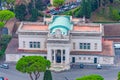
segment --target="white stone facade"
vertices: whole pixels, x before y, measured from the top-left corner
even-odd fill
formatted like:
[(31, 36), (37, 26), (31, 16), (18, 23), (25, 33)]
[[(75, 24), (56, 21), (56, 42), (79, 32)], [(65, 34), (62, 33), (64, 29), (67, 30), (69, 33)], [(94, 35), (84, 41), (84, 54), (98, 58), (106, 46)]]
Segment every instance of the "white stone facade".
[[(105, 51), (103, 47), (106, 44), (103, 44), (103, 40), (102, 36), (104, 36), (103, 27), (101, 24), (93, 24), (79, 23), (77, 26), (71, 23), (72, 19), (71, 17), (65, 17), (67, 16), (63, 17), (65, 18), (58, 16), (53, 19), (51, 17), (51, 23), (47, 25), (44, 25), (44, 23), (38, 24), (40, 23), (21, 23), (17, 32), (18, 34), (18, 54), (7, 54), (6, 57), (6, 61), (18, 61), (20, 57), (27, 56), (35, 55), (39, 56), (39, 55), (44, 57), (51, 61), (52, 65), (51, 64), (53, 70), (54, 67), (60, 67), (61, 65), (61, 70), (69, 69), (71, 63), (87, 63), (98, 64), (96, 63), (105, 64), (114, 64), (114, 53), (111, 49), (113, 48), (110, 48), (110, 53)], [(61, 20), (63, 19), (63, 23), (62, 20), (59, 25), (59, 21), (57, 22), (56, 23), (58, 17), (60, 21)], [(64, 22), (64, 20), (68, 21), (68, 23)], [(24, 52), (19, 52), (19, 50), (22, 51)], [(111, 44), (113, 43), (109, 42), (109, 44)], [(111, 47), (110, 45), (108, 46)], [(48, 21), (47, 23), (49, 23)], [(66, 25), (70, 25), (68, 26)], [(70, 26), (71, 25), (71, 28)], [(70, 30), (71, 29), (73, 30)], [(112, 55), (109, 55), (110, 54)]]

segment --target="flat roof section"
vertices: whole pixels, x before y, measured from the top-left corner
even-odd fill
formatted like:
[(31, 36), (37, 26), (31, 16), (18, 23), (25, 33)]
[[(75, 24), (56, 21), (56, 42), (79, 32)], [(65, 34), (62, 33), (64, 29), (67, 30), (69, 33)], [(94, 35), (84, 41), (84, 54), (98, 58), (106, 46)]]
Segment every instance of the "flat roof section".
[(43, 31), (48, 30), (48, 26), (46, 25), (33, 24), (23, 24), (22, 28), (20, 29), (25, 30), (30, 31), (28, 30), (32, 31), (36, 30), (35, 31), (41, 30), (45, 30)]
[(79, 26), (75, 26), (74, 25), (73, 30), (76, 31), (89, 32), (100, 32), (100, 26), (81, 26), (77, 25)]

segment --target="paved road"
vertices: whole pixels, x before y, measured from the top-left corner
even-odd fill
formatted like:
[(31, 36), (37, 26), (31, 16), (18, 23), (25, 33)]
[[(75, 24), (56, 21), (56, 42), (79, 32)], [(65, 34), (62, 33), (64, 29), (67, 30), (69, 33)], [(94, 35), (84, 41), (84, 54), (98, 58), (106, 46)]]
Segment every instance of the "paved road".
[[(105, 80), (116, 80), (117, 74), (120, 70), (120, 68), (118, 67), (109, 67), (111, 68), (107, 67), (109, 68), (104, 68), (100, 70), (93, 68), (85, 69), (87, 68), (83, 69), (72, 69), (68, 71), (60, 72), (58, 73), (52, 72), (53, 80), (74, 80), (78, 77), (80, 77), (84, 75), (95, 74), (99, 74), (105, 78)], [(0, 67), (0, 76), (2, 76), (6, 77), (10, 80), (30, 80), (29, 75), (27, 74), (23, 74), (15, 70), (15, 66), (14, 65), (10, 65), (10, 69), (1, 69)], [(43, 79), (43, 74), (42, 72), (40, 79), (38, 80), (43, 80), (42, 77)]]

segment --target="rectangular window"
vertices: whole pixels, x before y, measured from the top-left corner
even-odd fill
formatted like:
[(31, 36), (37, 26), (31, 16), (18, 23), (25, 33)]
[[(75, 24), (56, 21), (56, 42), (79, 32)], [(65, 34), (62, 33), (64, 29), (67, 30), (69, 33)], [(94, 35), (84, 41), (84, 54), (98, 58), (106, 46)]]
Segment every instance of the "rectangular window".
[(65, 50), (63, 50), (63, 55), (65, 55)]
[(88, 57), (88, 61), (89, 60), (92, 58)]
[(97, 43), (95, 43), (94, 45), (95, 51), (97, 48)]
[(79, 57), (79, 60), (81, 60), (81, 57)]
[(83, 60), (86, 60), (86, 57), (83, 57)]
[(25, 41), (23, 41), (23, 48), (25, 48)]
[(44, 48), (46, 48), (46, 42), (44, 42)]
[(30, 49), (31, 48), (40, 48), (40, 42), (29, 42)]
[(63, 61), (65, 61), (65, 56), (63, 56)]
[(90, 49), (90, 43), (87, 43), (87, 49)]
[(90, 49), (90, 43), (80, 43), (80, 49)]
[(37, 42), (37, 48), (40, 48), (40, 42)]
[(80, 49), (84, 49), (82, 47), (83, 45), (84, 44), (80, 43)]
[(87, 46), (85, 42), (84, 45), (84, 49), (87, 49)]
[(37, 45), (35, 41), (34, 44), (34, 48), (38, 47), (35, 45)]
[(73, 49), (75, 49), (75, 42), (73, 42)]
[(30, 46), (30, 48), (33, 48), (32, 42), (29, 42)]

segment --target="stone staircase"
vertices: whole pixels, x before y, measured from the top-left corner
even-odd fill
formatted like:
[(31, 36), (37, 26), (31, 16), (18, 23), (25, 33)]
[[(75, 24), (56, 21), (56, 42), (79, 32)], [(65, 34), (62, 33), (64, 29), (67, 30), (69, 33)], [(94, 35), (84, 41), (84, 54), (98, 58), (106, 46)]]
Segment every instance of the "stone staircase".
[(56, 64), (52, 64), (50, 70), (55, 72), (59, 72), (63, 71), (71, 69), (70, 68), (70, 66), (65, 64), (57, 63)]

